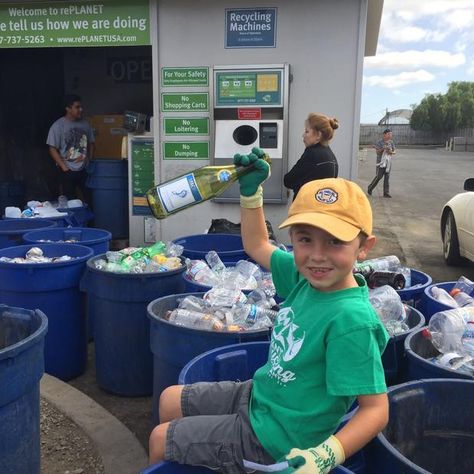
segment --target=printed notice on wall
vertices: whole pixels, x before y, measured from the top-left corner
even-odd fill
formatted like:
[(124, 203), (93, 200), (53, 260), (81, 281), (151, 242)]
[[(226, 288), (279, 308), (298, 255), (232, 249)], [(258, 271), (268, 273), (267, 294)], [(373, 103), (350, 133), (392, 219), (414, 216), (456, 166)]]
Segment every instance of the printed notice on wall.
[(104, 0), (99, 2), (83, 1), (71, 1), (44, 3), (18, 3), (0, 4), (0, 48), (67, 47), (118, 46), (150, 45), (149, 14), (149, 0)]
[(226, 9), (225, 14), (225, 20), (226, 24), (225, 33), (225, 48), (251, 48), (276, 47), (276, 26), (277, 8), (267, 8), (265, 9)]

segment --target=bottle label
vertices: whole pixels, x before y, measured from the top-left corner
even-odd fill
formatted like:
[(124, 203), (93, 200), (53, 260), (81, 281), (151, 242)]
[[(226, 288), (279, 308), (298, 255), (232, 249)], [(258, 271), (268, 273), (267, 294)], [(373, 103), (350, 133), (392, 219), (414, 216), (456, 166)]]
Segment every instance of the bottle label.
[(202, 201), (203, 199), (198, 187), (193, 173), (190, 173), (176, 180), (157, 187), (157, 190), (161, 201), (167, 212), (171, 212), (194, 203)]
[(246, 318), (246, 323), (250, 324), (254, 324), (257, 318), (257, 306), (253, 304), (251, 306), (250, 304), (249, 312)]

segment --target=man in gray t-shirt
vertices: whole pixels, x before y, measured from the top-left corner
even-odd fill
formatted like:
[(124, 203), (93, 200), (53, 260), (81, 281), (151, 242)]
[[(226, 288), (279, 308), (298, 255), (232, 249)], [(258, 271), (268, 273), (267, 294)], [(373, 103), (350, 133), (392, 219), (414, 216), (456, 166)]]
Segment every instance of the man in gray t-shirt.
[(65, 115), (53, 123), (49, 131), (46, 143), (49, 147), (49, 153), (57, 165), (58, 179), (61, 188), (60, 192), (68, 197), (69, 199), (78, 197), (84, 201), (86, 192), (85, 187), (86, 174), (85, 167), (93, 153), (94, 136), (90, 124), (82, 118), (83, 111), (80, 97), (76, 95), (67, 95), (65, 98)]
[[(389, 191), (389, 181), (391, 165), (391, 159), (395, 153), (395, 146), (392, 137), (392, 133), (390, 129), (385, 129), (383, 133), (383, 138), (375, 142), (374, 146), (376, 153), (376, 175), (368, 187), (367, 192), (371, 196), (374, 189), (382, 178), (384, 179), (383, 184), (383, 196), (387, 198), (391, 198)], [(384, 161), (381, 160), (385, 153)]]

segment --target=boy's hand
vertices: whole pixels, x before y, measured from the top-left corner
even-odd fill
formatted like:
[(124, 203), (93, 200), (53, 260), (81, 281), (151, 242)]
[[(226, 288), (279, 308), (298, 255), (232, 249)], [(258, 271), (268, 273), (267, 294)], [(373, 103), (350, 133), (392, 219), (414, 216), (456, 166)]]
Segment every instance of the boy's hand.
[(263, 158), (265, 154), (260, 148), (253, 148), (251, 153), (247, 155), (235, 154), (234, 157), (234, 164), (237, 166), (246, 166), (253, 165), (254, 169), (249, 173), (239, 178), (240, 190), (240, 195), (247, 197), (255, 195), (259, 191), (259, 187), (270, 175), (270, 166)]
[(294, 472), (301, 474), (327, 474), (336, 466), (344, 462), (345, 456), (342, 446), (335, 436), (331, 436), (327, 440), (316, 447), (303, 450), (294, 447), (284, 459), (288, 461), (289, 469), (280, 472), (283, 474), (288, 474)]

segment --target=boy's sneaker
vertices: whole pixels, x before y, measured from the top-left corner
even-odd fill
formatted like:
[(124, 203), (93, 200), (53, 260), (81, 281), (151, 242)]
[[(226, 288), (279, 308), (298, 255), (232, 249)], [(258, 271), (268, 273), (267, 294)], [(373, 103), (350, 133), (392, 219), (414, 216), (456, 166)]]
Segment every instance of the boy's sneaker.
[(390, 194), (386, 193), (382, 196), (388, 198), (392, 198), (392, 196)]

